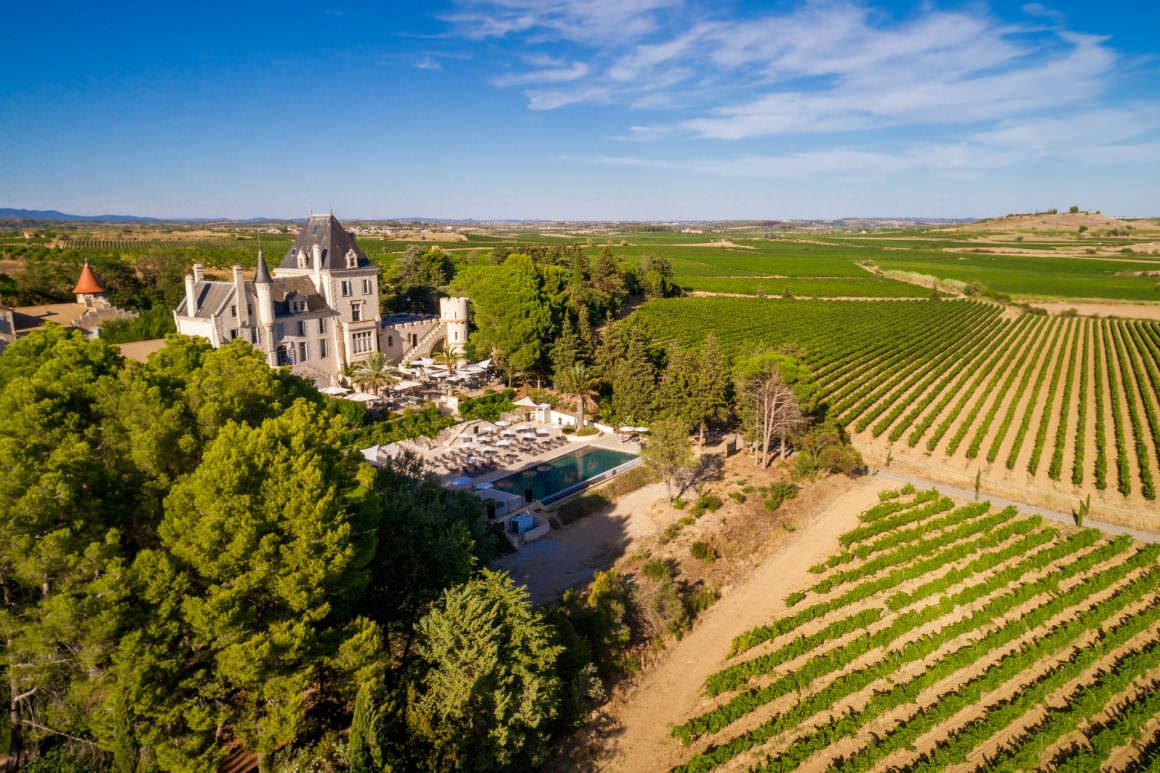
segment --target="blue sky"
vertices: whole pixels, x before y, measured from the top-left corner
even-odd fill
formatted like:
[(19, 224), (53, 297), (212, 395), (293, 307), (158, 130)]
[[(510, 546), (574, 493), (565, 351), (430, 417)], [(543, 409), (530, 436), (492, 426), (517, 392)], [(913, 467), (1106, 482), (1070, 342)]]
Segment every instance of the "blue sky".
[(981, 216), (1075, 204), (1122, 215), (1160, 215), (1160, 3), (1020, 3), (700, 2), (696, 0), (457, 0), (447, 3), (327, 3), (308, 4), (19, 4), (5, 8), (0, 34), (0, 206), (171, 216), (296, 217), (331, 205), (340, 217), (435, 217), (621, 219), (793, 218), (859, 216)]

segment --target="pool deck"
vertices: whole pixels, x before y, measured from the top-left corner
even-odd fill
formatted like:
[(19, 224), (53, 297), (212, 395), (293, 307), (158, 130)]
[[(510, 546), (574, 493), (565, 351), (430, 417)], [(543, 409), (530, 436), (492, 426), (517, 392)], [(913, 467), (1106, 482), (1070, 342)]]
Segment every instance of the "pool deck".
[[(639, 456), (641, 449), (641, 444), (633, 442), (621, 442), (617, 436), (601, 434), (586, 437), (564, 436), (568, 438), (567, 444), (539, 453), (526, 455), (517, 463), (505, 465), (472, 478), (472, 485), (491, 482), (536, 465), (568, 454), (582, 447), (595, 447), (624, 452)], [(440, 478), (442, 485), (447, 486), (455, 479), (462, 476), (449, 472)]]

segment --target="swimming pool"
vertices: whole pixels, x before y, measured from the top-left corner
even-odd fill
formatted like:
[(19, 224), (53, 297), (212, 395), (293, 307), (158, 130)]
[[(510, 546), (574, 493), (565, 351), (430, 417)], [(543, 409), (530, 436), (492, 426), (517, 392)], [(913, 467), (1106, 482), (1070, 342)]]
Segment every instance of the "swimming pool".
[(588, 485), (596, 478), (639, 457), (632, 454), (605, 448), (586, 446), (563, 455), (534, 465), (521, 471), (493, 481), (494, 488), (522, 496), (530, 489), (532, 499), (547, 504)]

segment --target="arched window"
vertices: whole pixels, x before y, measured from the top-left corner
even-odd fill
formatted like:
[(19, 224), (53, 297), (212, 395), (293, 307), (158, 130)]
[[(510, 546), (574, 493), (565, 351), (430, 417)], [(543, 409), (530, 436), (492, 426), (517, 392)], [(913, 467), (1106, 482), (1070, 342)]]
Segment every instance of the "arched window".
[(357, 268), (357, 255), (353, 249), (350, 249), (346, 254), (346, 268)]
[(298, 268), (307, 268), (307, 260), (305, 250), (299, 249), (297, 253), (297, 264)]

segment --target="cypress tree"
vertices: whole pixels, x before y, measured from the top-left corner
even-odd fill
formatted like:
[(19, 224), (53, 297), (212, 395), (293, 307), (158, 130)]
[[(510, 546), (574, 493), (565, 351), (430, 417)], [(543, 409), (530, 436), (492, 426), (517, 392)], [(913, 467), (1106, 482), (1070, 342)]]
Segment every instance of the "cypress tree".
[(382, 768), (381, 750), (379, 740), (379, 729), (380, 721), (379, 712), (374, 703), (370, 683), (363, 683), (357, 692), (348, 742), (349, 773), (374, 773)]

